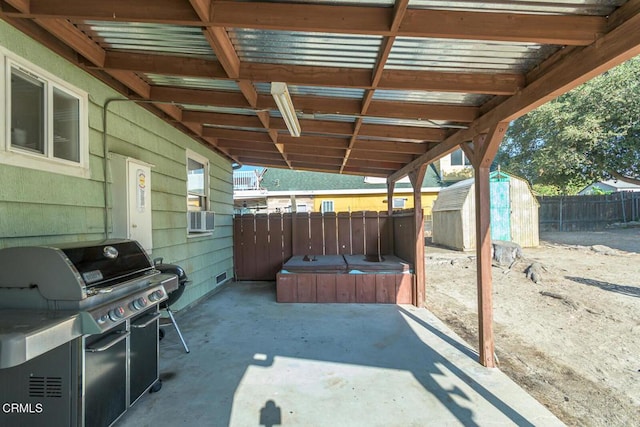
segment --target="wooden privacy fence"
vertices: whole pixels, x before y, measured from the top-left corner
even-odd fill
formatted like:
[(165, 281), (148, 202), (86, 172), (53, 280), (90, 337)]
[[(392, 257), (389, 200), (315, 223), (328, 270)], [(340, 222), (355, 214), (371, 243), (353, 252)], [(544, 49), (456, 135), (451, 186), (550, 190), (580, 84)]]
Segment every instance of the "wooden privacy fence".
[(640, 193), (628, 192), (620, 192), (606, 195), (582, 196), (539, 196), (538, 200), (540, 204), (539, 217), (540, 231), (587, 231), (603, 229), (610, 224), (618, 222), (623, 223), (640, 219)]
[(393, 254), (410, 261), (414, 245), (411, 237), (413, 233), (412, 210), (396, 211), (391, 218), (387, 212), (368, 211), (364, 212), (316, 213), (285, 213), (238, 215), (234, 216), (234, 251), (236, 280), (275, 280), (276, 274), (290, 257), (296, 255), (379, 254)]

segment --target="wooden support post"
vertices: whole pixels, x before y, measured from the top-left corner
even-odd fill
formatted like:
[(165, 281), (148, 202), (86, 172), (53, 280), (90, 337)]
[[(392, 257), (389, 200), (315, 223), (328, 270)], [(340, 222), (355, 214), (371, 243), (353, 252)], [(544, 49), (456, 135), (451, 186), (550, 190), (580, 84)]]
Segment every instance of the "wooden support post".
[(509, 123), (499, 123), (495, 126), (492, 126), (489, 133), (477, 137), (473, 142), (473, 147), (465, 146), (465, 152), (472, 162), (475, 170), (475, 192), (476, 226), (477, 278), (479, 332), (479, 362), (486, 367), (495, 367), (493, 321), (491, 254), (490, 219), (490, 186), (489, 177), (491, 164)]
[(476, 220), (477, 279), (479, 330), (479, 347), (480, 361), (485, 367), (495, 367), (494, 354), (492, 292), (491, 251), (490, 220), (489, 168), (481, 167), (475, 169), (475, 196)]
[(415, 283), (413, 295), (413, 304), (420, 308), (424, 307), (426, 292), (424, 250), (424, 224), (421, 193), (422, 185), (428, 164), (424, 164), (417, 169), (409, 173), (409, 177), (413, 188), (414, 210), (414, 230), (415, 240), (414, 261)]
[(388, 216), (387, 220), (388, 230), (388, 234), (389, 248), (390, 254), (395, 254), (395, 241), (393, 215), (393, 195), (395, 187), (395, 181), (387, 180), (387, 198)]
[(388, 215), (391, 216), (393, 212), (393, 195), (395, 187), (395, 182), (393, 181), (389, 181), (388, 179), (387, 184), (387, 199), (388, 211)]

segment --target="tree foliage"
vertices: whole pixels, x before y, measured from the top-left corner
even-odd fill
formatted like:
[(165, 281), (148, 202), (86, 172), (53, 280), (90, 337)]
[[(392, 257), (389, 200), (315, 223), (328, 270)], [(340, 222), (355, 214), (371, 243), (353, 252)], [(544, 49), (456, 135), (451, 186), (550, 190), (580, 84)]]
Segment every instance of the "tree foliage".
[(640, 179), (640, 57), (630, 60), (512, 122), (494, 163), (503, 169), (526, 178), (533, 184), (557, 186), (561, 192), (567, 194), (598, 180), (614, 178), (633, 181)]

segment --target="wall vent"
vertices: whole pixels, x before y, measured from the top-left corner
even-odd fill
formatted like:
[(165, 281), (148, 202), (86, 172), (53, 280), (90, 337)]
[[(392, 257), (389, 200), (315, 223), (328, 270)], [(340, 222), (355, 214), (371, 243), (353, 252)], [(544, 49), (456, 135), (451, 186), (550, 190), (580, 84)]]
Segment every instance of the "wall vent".
[(216, 276), (216, 283), (218, 284), (225, 280), (227, 277), (226, 271)]

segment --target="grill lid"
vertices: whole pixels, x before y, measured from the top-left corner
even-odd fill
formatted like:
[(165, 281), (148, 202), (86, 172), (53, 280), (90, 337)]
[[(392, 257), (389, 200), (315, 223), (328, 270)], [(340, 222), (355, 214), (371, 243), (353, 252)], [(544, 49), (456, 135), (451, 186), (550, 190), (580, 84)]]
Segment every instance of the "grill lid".
[(139, 274), (147, 270), (153, 269), (152, 263), (146, 253), (136, 241), (127, 240), (123, 241), (116, 241), (112, 240), (99, 242), (95, 245), (87, 246), (88, 244), (59, 247), (78, 272), (87, 287), (92, 286), (103, 285), (109, 282), (117, 281), (131, 275)]
[(136, 241), (126, 240), (106, 240), (97, 242), (85, 242), (53, 247), (40, 247), (36, 246), (7, 248), (0, 250), (0, 288), (31, 288), (36, 287), (44, 298), (52, 300), (80, 300), (86, 298), (88, 288), (107, 286), (155, 269), (146, 253)]

